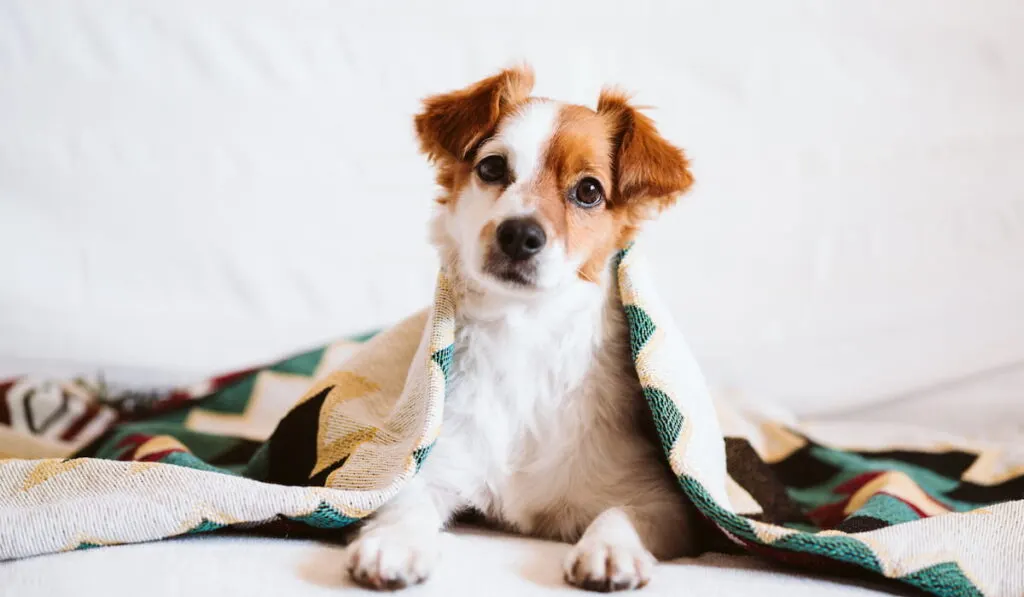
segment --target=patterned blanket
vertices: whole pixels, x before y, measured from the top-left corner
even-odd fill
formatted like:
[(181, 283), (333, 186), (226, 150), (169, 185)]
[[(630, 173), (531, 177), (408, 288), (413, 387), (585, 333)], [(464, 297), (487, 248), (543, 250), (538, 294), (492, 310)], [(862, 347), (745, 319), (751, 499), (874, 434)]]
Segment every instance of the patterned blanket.
[[(334, 343), (266, 366), (218, 377), (189, 388), (147, 394), (116, 391), (97, 379), (56, 381), (24, 378), (0, 384), (0, 529), (0, 560), (229, 529), (252, 529), (267, 533), (336, 533), (387, 502), (418, 471), (439, 432), (445, 387), (454, 352), (454, 304), (445, 273), (440, 273), (433, 306), (378, 334)], [(891, 578), (934, 595), (1022, 596), (1024, 587), (1024, 457), (981, 445), (916, 442), (905, 436), (871, 440), (741, 415), (724, 402), (714, 403), (689, 352), (647, 278), (637, 248), (617, 257), (617, 283), (630, 327), (632, 355), (669, 464), (678, 477), (680, 489), (723, 536), (748, 552), (801, 567)]]

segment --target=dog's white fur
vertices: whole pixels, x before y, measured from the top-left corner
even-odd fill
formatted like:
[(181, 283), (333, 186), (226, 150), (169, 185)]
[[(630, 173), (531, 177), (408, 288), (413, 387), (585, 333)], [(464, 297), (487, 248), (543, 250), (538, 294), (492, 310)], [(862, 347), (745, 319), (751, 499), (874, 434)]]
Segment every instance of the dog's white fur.
[[(478, 161), (490, 155), (504, 155), (511, 170), (517, 173), (517, 181), (495, 198), (495, 190), (475, 178), (472, 184), (455, 203), (454, 214), (443, 214), (435, 221), (433, 241), (444, 251), (450, 248), (458, 254), (445, 258), (462, 266), (463, 274), (481, 289), (500, 297), (510, 294), (520, 295), (521, 291), (483, 274), (484, 253), (487, 243), (481, 242), (480, 235), (483, 226), (489, 222), (498, 223), (510, 217), (530, 215), (525, 195), (532, 181), (540, 171), (547, 142), (554, 133), (560, 105), (555, 102), (538, 102), (526, 106), (503, 125), (494, 137), (480, 147)], [(568, 258), (562, 245), (551, 243), (535, 258), (539, 264), (535, 286), (537, 290), (553, 290), (560, 284), (573, 281), (580, 260)], [(498, 298), (495, 307), (500, 311), (515, 307), (514, 303)], [(557, 292), (546, 298), (559, 300)]]
[(424, 580), (437, 562), (438, 534), (457, 512), (473, 508), (502, 525), (524, 533), (577, 542), (565, 561), (566, 580), (586, 588), (604, 590), (636, 588), (648, 582), (655, 560), (693, 553), (689, 511), (654, 439), (640, 432), (649, 417), (631, 360), (627, 328), (612, 274), (597, 283), (581, 280), (576, 273), (580, 264), (556, 243), (548, 243), (539, 255), (535, 287), (528, 289), (513, 287), (484, 273), (485, 226), (530, 212), (523, 195), (538, 169), (558, 111), (557, 103), (534, 103), (502, 124), (495, 136), (479, 149), (481, 157), (497, 151), (505, 155), (517, 181), (502, 191), (475, 179), (463, 189), (454, 207), (441, 207), (434, 222), (434, 241), (456, 277), (457, 306), (456, 350), (441, 434), (419, 474), (398, 495), (371, 518), (349, 549), (349, 568), (356, 581), (375, 588), (397, 588)]

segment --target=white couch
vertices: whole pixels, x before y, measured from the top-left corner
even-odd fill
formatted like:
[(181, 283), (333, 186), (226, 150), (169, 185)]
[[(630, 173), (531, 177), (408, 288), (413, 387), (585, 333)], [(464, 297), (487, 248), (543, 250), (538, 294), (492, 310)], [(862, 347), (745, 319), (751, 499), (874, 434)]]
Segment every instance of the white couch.
[[(395, 3), (187, 0), (171, 3), (115, 3), (98, 0), (4, 0), (0, 13), (0, 374), (106, 367), (127, 380), (162, 384), (267, 359), (331, 338), (388, 324), (424, 304), (430, 296), (435, 261), (424, 232), (434, 193), (430, 171), (415, 149), (409, 121), (421, 96), (467, 83), (517, 59), (536, 66), (540, 94), (592, 104), (602, 83), (621, 83), (649, 105), (666, 135), (689, 149), (698, 183), (694, 193), (648, 232), (665, 294), (711, 380), (745, 395), (772, 400), (800, 416), (909, 420), (965, 434), (1020, 440), (1024, 432), (1024, 147), (1024, 9), (1019, 2), (807, 2), (548, 1)], [(327, 594), (339, 569), (333, 548), (306, 543), (220, 538), (91, 551), (0, 565), (0, 587), (21, 596), (76, 594)], [(438, 594), (539, 594), (557, 590), (557, 545), (459, 532), (433, 590)], [(754, 588), (767, 594), (868, 594), (871, 589), (776, 574), (743, 559), (715, 557), (669, 567), (650, 588), (650, 594), (717, 594)]]

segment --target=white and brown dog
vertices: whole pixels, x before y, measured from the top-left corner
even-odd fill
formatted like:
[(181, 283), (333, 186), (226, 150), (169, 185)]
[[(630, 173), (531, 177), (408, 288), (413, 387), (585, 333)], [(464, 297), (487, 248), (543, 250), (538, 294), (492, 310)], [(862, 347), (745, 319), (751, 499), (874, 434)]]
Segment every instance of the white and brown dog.
[(692, 183), (685, 154), (660, 136), (653, 123), (616, 91), (602, 91), (595, 109), (530, 96), (534, 74), (526, 67), (508, 70), (461, 90), (428, 98), (415, 123), (422, 150), (435, 164), (442, 189), (432, 237), (455, 280), (457, 299), (455, 355), (441, 434), (418, 476), (370, 519), (348, 551), (350, 574), (360, 585), (393, 590), (427, 579), (438, 558), (439, 532), (457, 513), (473, 510), (502, 526), (532, 535), (576, 543), (564, 563), (566, 581), (586, 589), (605, 591), (638, 588), (649, 581), (655, 561), (694, 553), (694, 517), (660, 451), (630, 355), (628, 333), (611, 268), (612, 256), (632, 239), (642, 222), (673, 202)]

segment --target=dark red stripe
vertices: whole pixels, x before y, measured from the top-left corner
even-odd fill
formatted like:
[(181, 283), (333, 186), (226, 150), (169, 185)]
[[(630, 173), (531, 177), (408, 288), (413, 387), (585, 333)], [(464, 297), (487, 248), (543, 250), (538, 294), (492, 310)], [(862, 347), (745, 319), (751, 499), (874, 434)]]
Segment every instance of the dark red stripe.
[(156, 462), (160, 461), (167, 456), (174, 453), (184, 453), (188, 451), (178, 448), (174, 448), (148, 454), (140, 458), (132, 460), (147, 462)]
[(842, 483), (831, 491), (836, 494), (842, 494), (851, 495), (855, 493), (862, 487), (868, 483), (882, 475), (886, 474), (891, 471), (873, 471), (858, 475)]
[(808, 518), (821, 529), (832, 529), (841, 523), (847, 516), (844, 510), (849, 502), (848, 498), (843, 500), (815, 508), (807, 513)]
[(61, 441), (70, 442), (96, 417), (101, 410), (101, 405), (94, 403), (90, 403), (83, 414), (78, 417), (60, 436)]
[[(930, 516), (924, 512), (914, 504), (906, 500), (901, 497), (885, 491), (883, 490), (874, 495), (884, 494), (899, 501), (915, 512), (920, 518), (927, 518)], [(919, 485), (918, 487), (928, 497), (926, 498), (951, 511), (949, 507), (928, 495)]]
[(250, 368), (229, 373), (214, 377), (209, 380), (210, 387), (208, 391), (212, 393), (236, 382), (248, 376), (263, 370), (264, 368), (257, 367), (255, 368)]

